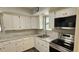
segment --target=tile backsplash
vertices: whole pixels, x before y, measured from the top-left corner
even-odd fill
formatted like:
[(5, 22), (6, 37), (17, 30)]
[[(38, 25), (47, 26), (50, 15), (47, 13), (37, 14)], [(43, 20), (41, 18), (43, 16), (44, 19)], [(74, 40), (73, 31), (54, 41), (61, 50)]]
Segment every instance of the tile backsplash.
[(7, 37), (13, 36), (24, 35), (28, 35), (32, 34), (30, 35), (38, 33), (37, 32), (37, 30), (14, 30), (12, 31), (5, 31), (5, 33), (0, 32), (0, 37), (4, 37), (7, 36), (5, 37), (9, 36)]

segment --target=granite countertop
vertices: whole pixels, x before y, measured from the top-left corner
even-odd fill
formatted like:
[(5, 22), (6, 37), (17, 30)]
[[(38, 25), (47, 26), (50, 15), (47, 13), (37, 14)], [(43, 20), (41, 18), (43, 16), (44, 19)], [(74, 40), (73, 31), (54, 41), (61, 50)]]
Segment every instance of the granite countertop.
[(0, 42), (9, 41), (10, 40), (14, 40), (18, 39), (31, 37), (33, 35), (16, 35), (12, 36), (8, 36), (0, 37)]
[(36, 37), (40, 39), (49, 43), (50, 42), (55, 39), (57, 38), (50, 37), (50, 36), (46, 38), (43, 38), (37, 37), (42, 34), (32, 34), (30, 35), (16, 35), (9, 37), (0, 37), (0, 42), (4, 42), (12, 40), (17, 40), (18, 39), (31, 37)]

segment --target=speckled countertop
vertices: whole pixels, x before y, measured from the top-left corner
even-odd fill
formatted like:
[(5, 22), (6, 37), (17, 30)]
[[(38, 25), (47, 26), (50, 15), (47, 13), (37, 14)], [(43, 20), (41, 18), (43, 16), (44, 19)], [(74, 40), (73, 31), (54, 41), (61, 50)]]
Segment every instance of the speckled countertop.
[(15, 40), (23, 38), (27, 38), (32, 36), (34, 35), (15, 35), (13, 36), (8, 36), (0, 37), (0, 42), (8, 41), (11, 40)]
[(51, 38), (50, 36), (46, 38), (43, 38), (37, 37), (42, 34), (32, 34), (30, 35), (17, 35), (9, 37), (0, 37), (0, 43), (3, 42), (10, 41), (11, 40), (15, 40), (23, 38), (27, 38), (32, 37), (34, 38), (35, 37), (47, 42), (51, 42), (52, 40), (57, 39), (52, 36)]

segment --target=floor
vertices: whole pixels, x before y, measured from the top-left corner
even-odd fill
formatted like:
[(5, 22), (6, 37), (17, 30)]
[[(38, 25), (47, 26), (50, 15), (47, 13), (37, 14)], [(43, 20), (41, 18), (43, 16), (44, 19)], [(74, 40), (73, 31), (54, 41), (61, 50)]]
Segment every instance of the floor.
[(30, 49), (22, 52), (40, 52), (35, 48), (31, 48), (32, 49)]

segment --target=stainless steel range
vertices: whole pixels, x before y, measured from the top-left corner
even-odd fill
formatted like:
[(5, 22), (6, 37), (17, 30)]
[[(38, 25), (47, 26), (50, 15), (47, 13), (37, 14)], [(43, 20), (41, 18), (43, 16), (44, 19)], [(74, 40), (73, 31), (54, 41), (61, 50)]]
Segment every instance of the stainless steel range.
[(61, 37), (61, 38), (56, 39), (51, 42), (50, 45), (50, 52), (72, 52), (74, 47), (74, 40), (72, 39), (74, 39), (73, 35), (69, 34), (63, 34)]

